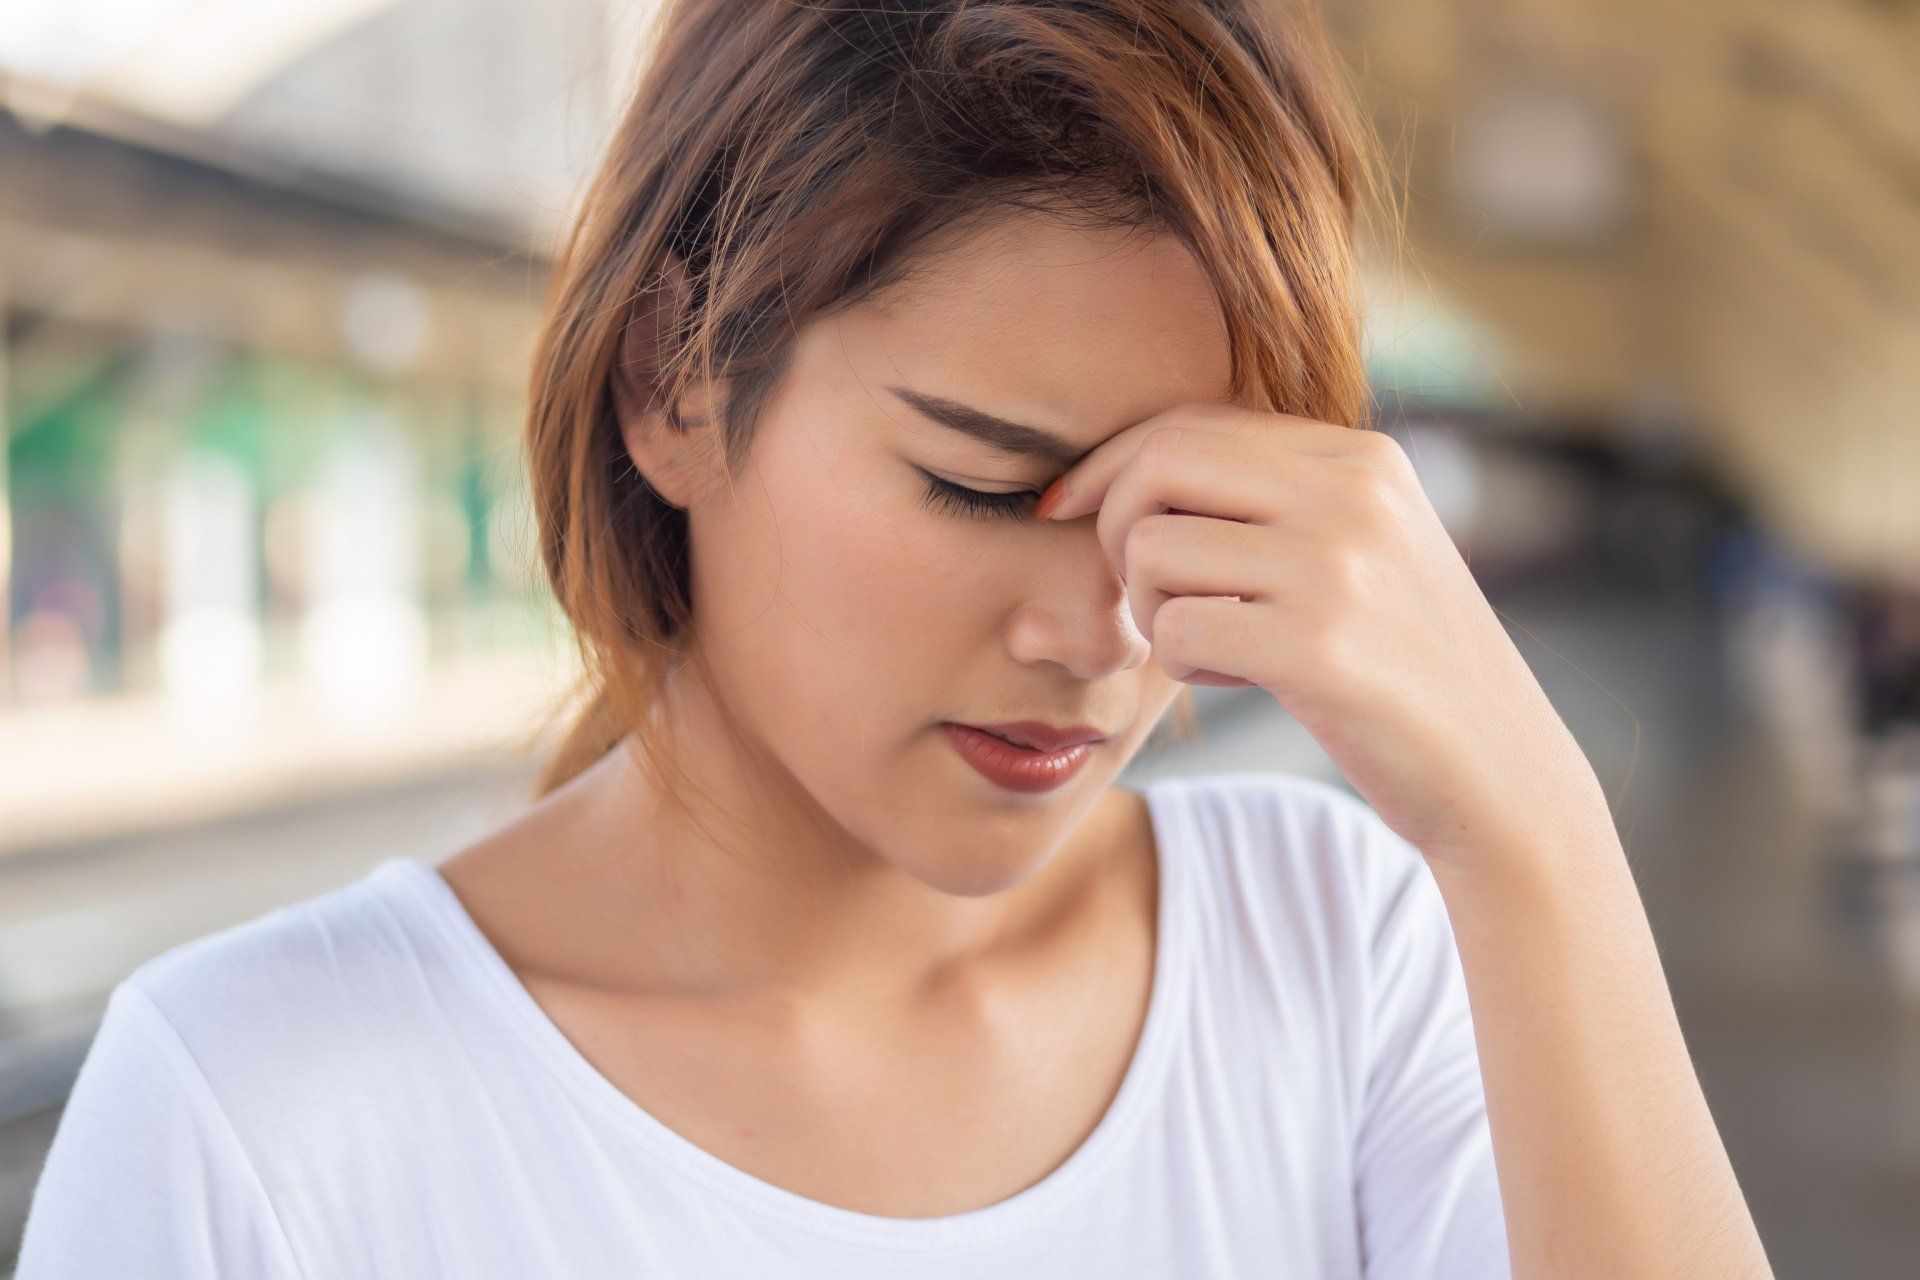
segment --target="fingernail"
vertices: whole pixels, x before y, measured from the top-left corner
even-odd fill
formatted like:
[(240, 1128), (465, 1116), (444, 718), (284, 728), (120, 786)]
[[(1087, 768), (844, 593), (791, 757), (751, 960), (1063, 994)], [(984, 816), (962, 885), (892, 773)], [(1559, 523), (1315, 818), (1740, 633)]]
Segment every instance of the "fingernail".
[(1064, 477), (1060, 477), (1047, 487), (1037, 501), (1033, 514), (1034, 520), (1045, 520), (1064, 495), (1063, 484)]

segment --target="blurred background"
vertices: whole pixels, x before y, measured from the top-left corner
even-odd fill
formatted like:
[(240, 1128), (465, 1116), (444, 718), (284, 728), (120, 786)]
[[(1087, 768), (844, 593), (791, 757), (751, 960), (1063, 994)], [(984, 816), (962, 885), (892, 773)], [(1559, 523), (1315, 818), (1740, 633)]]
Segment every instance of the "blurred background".
[[(537, 577), (516, 437), (530, 339), (564, 212), (630, 82), (648, 0), (6, 0), (0, 21), (0, 1275), (11, 1257), (46, 1147), (111, 985), (159, 950), (352, 880), (395, 852), (437, 859), (523, 805), (535, 755), (575, 673), (564, 630)], [(1920, 1227), (1920, 6), (1910, 0), (1377, 0), (1325, 7), (1397, 173), (1411, 255), (1370, 254), (1367, 342), (1381, 407), (1510, 632), (1601, 774), (1641, 887), (1703, 1084), (1779, 1275), (1831, 1279), (1915, 1274)], [(1340, 780), (1313, 742), (1260, 691), (1201, 690), (1203, 739), (1141, 756), (1122, 778), (1265, 767)]]

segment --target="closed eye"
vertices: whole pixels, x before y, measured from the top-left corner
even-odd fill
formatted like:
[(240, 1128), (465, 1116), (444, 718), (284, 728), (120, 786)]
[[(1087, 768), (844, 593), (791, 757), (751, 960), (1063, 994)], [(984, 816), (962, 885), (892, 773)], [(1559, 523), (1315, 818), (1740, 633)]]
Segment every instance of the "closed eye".
[(929, 484), (922, 500), (924, 505), (957, 514), (979, 516), (1024, 516), (1038, 496), (1037, 491), (1025, 490), (1003, 493), (992, 493), (973, 489), (953, 483), (916, 467)]

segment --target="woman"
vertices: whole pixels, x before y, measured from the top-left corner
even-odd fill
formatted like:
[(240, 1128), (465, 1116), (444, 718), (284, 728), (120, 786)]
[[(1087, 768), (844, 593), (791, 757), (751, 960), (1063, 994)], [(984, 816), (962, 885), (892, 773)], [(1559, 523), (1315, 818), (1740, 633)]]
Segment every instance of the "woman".
[[(1603, 793), (1385, 435), (1365, 430), (1350, 245), (1366, 184), (1353, 116), (1306, 21), (1233, 0), (679, 2), (662, 15), (656, 51), (566, 246), (534, 364), (528, 440), (545, 569), (581, 640), (595, 692), (523, 816), (437, 865), (396, 853), (355, 884), (167, 952), (117, 987), (40, 1181), (20, 1276), (198, 1276), (1766, 1276), (1767, 1264), (1693, 1074)], [(1363, 797), (1274, 772), (1110, 786), (1188, 684), (1258, 686), (1312, 731)]]

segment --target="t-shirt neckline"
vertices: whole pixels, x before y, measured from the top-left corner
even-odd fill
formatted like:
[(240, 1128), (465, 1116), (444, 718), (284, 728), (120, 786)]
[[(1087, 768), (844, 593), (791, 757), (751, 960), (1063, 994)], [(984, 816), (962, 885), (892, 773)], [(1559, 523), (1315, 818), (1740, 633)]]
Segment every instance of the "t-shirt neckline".
[(435, 865), (414, 856), (388, 858), (378, 872), (398, 877), (468, 963), (467, 973), (497, 1002), (505, 1017), (570, 1092), (605, 1115), (675, 1173), (694, 1179), (726, 1199), (803, 1230), (860, 1244), (911, 1249), (952, 1248), (1003, 1236), (1082, 1195), (1150, 1110), (1178, 1034), (1191, 966), (1186, 862), (1193, 838), (1180, 778), (1160, 778), (1141, 785), (1154, 837), (1158, 877), (1154, 963), (1144, 1023), (1116, 1094), (1088, 1136), (1043, 1179), (993, 1204), (938, 1217), (906, 1218), (872, 1214), (825, 1203), (775, 1185), (728, 1162), (665, 1125), (593, 1066), (542, 1008), (478, 926)]

